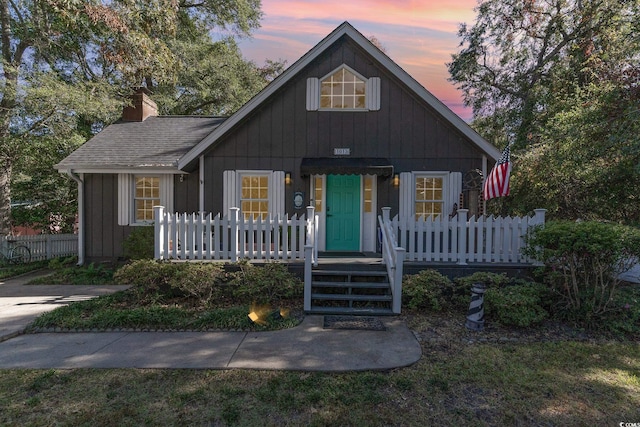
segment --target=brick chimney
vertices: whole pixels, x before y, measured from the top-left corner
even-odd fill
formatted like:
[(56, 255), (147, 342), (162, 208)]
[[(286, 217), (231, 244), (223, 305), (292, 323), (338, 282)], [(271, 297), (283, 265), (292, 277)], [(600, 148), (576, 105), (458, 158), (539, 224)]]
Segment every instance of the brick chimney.
[(141, 122), (151, 116), (157, 116), (158, 114), (156, 103), (147, 95), (151, 93), (145, 88), (139, 88), (131, 97), (131, 105), (123, 108), (122, 120), (131, 122), (132, 121)]

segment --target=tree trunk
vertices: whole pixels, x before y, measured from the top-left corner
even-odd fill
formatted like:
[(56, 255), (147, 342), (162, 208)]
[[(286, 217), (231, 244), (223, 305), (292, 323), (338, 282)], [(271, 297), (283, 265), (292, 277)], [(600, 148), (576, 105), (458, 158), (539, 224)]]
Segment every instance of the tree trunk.
[(2, 166), (0, 169), (0, 236), (5, 236), (11, 233), (10, 218), (11, 207), (10, 202), (11, 198), (10, 185), (12, 166), (12, 162), (7, 158), (2, 158)]

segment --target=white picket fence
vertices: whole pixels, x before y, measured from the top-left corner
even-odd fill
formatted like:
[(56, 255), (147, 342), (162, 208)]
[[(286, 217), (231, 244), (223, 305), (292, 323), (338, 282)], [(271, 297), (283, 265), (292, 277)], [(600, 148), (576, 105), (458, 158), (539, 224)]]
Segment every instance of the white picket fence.
[(74, 234), (41, 234), (39, 235), (13, 236), (5, 236), (2, 240), (2, 250), (6, 254), (11, 245), (25, 245), (30, 249), (31, 255), (31, 261), (46, 260), (61, 257), (78, 256), (78, 235)]
[(310, 244), (314, 249), (313, 254), (317, 256), (316, 233), (314, 209), (311, 207), (307, 208), (307, 216), (294, 214), (290, 219), (288, 216), (263, 219), (240, 219), (239, 208), (231, 208), (225, 217), (220, 214), (176, 213), (166, 212), (163, 206), (155, 206), (155, 259), (207, 260), (222, 260), (235, 261), (242, 259), (284, 260), (288, 259), (297, 260), (304, 259), (305, 244)]
[(431, 217), (418, 219), (394, 217), (390, 222), (398, 240), (396, 244), (406, 250), (405, 261), (432, 262), (455, 262), (462, 265), (472, 262), (495, 263), (530, 263), (533, 262), (520, 252), (524, 245), (524, 237), (532, 226), (544, 224), (546, 209), (536, 209), (533, 217), (502, 217), (484, 216), (467, 218), (468, 210), (460, 209), (452, 219), (439, 217), (433, 220)]

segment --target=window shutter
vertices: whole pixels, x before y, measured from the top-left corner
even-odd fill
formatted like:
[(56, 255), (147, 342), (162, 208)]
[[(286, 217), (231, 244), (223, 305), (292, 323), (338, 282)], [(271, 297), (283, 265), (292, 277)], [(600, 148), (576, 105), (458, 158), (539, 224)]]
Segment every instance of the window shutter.
[[(459, 203), (460, 199), (460, 194), (462, 191), (462, 172), (451, 172), (449, 175), (448, 205), (447, 208), (450, 214), (452, 211), (454, 203)], [(460, 208), (460, 206), (457, 207)]]
[(160, 203), (165, 207), (165, 211), (170, 213), (174, 212), (174, 175), (170, 174), (160, 176)]
[(401, 172), (399, 178), (400, 178), (399, 195), (399, 217), (402, 218), (408, 217), (412, 218), (415, 214), (413, 203), (414, 203), (414, 191), (415, 186), (413, 174), (410, 172)]
[(132, 175), (122, 173), (118, 175), (118, 225), (124, 226), (129, 225), (131, 212), (132, 190)]
[(239, 207), (239, 199), (237, 181), (237, 172), (232, 170), (228, 170), (223, 172), (223, 210), (222, 215), (224, 216), (228, 215), (229, 209), (232, 207)]
[(381, 81), (379, 77), (372, 77), (367, 80), (366, 85), (366, 98), (367, 108), (372, 111), (376, 111), (380, 110), (380, 85)]
[(320, 95), (319, 86), (319, 78), (308, 78), (307, 81), (306, 107), (307, 111), (317, 111), (319, 108)]
[(271, 190), (269, 193), (270, 212), (272, 216), (280, 215), (284, 215), (285, 211), (285, 171), (273, 171), (272, 175), (271, 184)]

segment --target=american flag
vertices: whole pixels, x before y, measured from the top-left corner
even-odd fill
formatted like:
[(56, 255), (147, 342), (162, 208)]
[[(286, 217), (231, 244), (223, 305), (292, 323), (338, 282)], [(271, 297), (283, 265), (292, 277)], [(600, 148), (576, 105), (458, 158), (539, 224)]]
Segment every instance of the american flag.
[(510, 152), (509, 145), (504, 150), (500, 158), (485, 181), (484, 186), (484, 200), (488, 200), (492, 198), (506, 196), (509, 194), (509, 181), (511, 169)]

